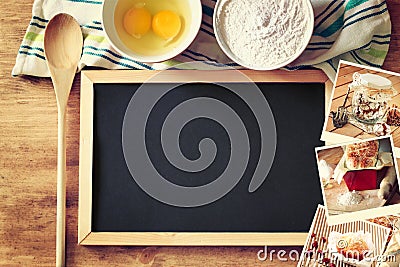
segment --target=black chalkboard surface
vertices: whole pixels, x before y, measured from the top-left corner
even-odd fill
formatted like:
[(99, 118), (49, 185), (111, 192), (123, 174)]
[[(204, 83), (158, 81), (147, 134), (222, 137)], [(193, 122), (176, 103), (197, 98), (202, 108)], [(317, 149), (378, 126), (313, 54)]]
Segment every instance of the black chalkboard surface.
[[(258, 87), (269, 104), (275, 120), (277, 137), (276, 150), (274, 161), (266, 179), (254, 193), (248, 191), (250, 181), (255, 170), (260, 152), (260, 129), (248, 106), (222, 86), (210, 83), (192, 83), (179, 85), (160, 100), (148, 117), (146, 127), (147, 148), (152, 162), (165, 179), (175, 184), (188, 187), (204, 185), (211, 182), (223, 172), (229, 160), (231, 147), (229, 135), (220, 124), (207, 118), (197, 118), (183, 127), (179, 137), (180, 151), (189, 159), (199, 158), (199, 142), (206, 137), (211, 139), (216, 143), (217, 153), (213, 163), (207, 168), (197, 173), (186, 172), (175, 168), (168, 161), (161, 148), (159, 132), (168, 113), (183, 100), (198, 97), (215, 98), (230, 106), (239, 116), (246, 126), (250, 142), (250, 156), (247, 168), (238, 184), (226, 195), (214, 202), (196, 207), (178, 207), (163, 203), (149, 196), (133, 179), (125, 160), (122, 145), (122, 130), (125, 113), (130, 100), (142, 83), (93, 83), (93, 137), (91, 191), (91, 232), (126, 233), (150, 232), (185, 233), (304, 233), (308, 231), (317, 206), (323, 202), (318, 176), (314, 148), (323, 145), (319, 140), (325, 114), (325, 84), (316, 82), (296, 83), (257, 82)], [(93, 242), (93, 244), (121, 244), (113, 242)], [(158, 84), (158, 86), (175, 86), (173, 82), (166, 84)]]

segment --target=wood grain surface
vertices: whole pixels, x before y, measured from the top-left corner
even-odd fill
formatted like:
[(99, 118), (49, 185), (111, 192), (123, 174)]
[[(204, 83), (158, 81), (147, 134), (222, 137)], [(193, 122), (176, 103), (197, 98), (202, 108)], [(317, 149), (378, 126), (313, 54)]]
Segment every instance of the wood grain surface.
[[(31, 17), (32, 1), (14, 0), (1, 0), (0, 5), (1, 16), (0, 24), (0, 135), (0, 266), (53, 266), (55, 262), (56, 176), (57, 134), (57, 113), (55, 97), (50, 79), (27, 77), (11, 78), (11, 72), (19, 46)], [(77, 231), (79, 144), (79, 74), (75, 80), (68, 105), (67, 120), (67, 239), (66, 261), (67, 266), (196, 266), (296, 266), (296, 261), (280, 261), (274, 256), (273, 260), (259, 261), (256, 254), (263, 247), (86, 247), (77, 245)], [(390, 52), (383, 68), (400, 73), (400, 2), (396, 0), (388, 0), (388, 6), (392, 17), (393, 31)], [(287, 252), (293, 248), (284, 248)], [(270, 248), (276, 250), (281, 248)]]

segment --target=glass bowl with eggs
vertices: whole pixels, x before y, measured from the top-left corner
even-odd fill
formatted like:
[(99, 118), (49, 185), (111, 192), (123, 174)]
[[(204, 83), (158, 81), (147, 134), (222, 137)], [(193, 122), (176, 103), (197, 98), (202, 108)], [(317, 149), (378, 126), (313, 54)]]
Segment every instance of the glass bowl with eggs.
[(184, 51), (194, 40), (200, 28), (202, 15), (201, 0), (170, 0), (166, 1), (154, 0), (105, 0), (103, 3), (102, 18), (102, 22), (105, 33), (108, 40), (116, 50), (122, 54), (140, 62), (161, 62), (172, 58)]

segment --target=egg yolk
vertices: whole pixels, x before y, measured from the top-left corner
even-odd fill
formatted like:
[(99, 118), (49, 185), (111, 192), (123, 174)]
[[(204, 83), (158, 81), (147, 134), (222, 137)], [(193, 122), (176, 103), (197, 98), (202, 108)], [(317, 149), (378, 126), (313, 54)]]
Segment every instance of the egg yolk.
[(140, 38), (150, 30), (151, 26), (151, 15), (149, 11), (145, 8), (134, 8), (136, 7), (129, 9), (124, 16), (124, 22), (123, 20), (124, 27), (126, 31), (127, 32), (134, 37), (139, 38)]
[(181, 27), (181, 22), (180, 18), (177, 14), (173, 12), (168, 10), (158, 12), (153, 18), (152, 23), (152, 28), (155, 34), (156, 34), (162, 38), (167, 40), (175, 37), (179, 34)]

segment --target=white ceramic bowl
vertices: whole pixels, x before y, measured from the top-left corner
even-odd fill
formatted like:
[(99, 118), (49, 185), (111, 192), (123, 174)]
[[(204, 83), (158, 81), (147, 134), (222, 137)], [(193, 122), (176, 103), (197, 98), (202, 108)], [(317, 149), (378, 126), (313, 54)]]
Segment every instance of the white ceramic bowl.
[[(306, 2), (306, 8), (305, 13), (308, 18), (310, 22), (307, 29), (305, 34), (303, 46), (293, 55), (285, 61), (280, 64), (271, 66), (257, 66), (251, 65), (245, 62), (234, 54), (226, 43), (224, 38), (221, 33), (221, 27), (218, 22), (218, 15), (220, 14), (223, 3), (227, 0), (217, 0), (214, 10), (213, 21), (213, 26), (215, 35), (218, 43), (220, 47), (226, 55), (232, 60), (238, 64), (246, 68), (256, 70), (272, 70), (281, 68), (291, 63), (299, 57), (303, 52), (307, 46), (311, 38), (313, 32), (314, 24), (314, 14), (312, 6), (309, 0), (302, 0)], [(268, 5), (268, 0), (264, 3)], [(240, 25), (237, 26), (240, 27)]]
[(198, 31), (199, 31), (202, 19), (202, 11), (201, 0), (179, 0), (182, 1), (187, 1), (190, 8), (191, 14), (191, 22), (189, 26), (190, 28), (188, 32), (175, 48), (164, 54), (156, 55), (143, 55), (135, 52), (128, 48), (121, 40), (118, 35), (114, 22), (114, 13), (118, 0), (104, 0), (102, 10), (102, 22), (103, 28), (105, 32), (106, 37), (113, 47), (120, 53), (137, 61), (147, 63), (164, 61), (172, 58), (178, 55), (184, 51), (193, 41), (197, 35)]

